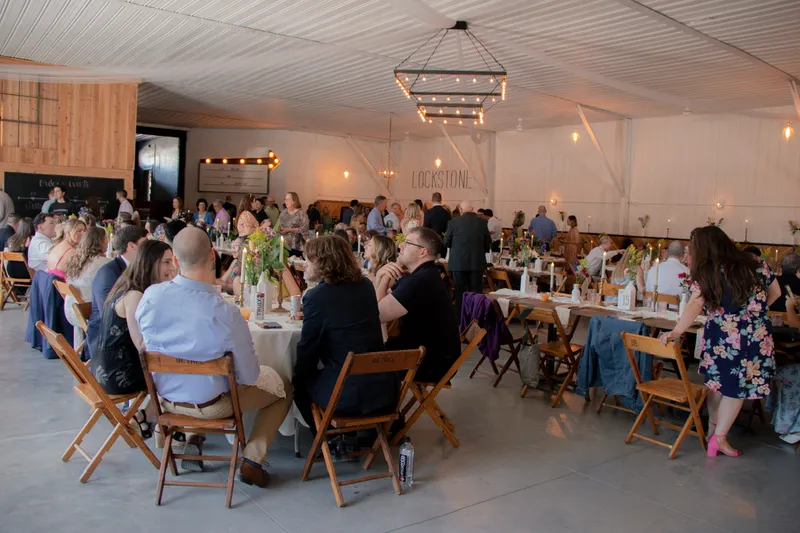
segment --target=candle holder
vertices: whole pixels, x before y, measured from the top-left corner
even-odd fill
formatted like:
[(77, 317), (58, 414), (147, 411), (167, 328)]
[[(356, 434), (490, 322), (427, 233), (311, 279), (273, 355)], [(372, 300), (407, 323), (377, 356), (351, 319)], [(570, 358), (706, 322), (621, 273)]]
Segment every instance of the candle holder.
[(276, 299), (278, 304), (277, 308), (272, 310), (271, 312), (276, 313), (288, 313), (289, 311), (283, 308), (283, 296), (285, 285), (283, 278), (284, 272), (288, 273), (289, 272), (288, 268), (284, 266), (285, 267), (275, 270), (278, 280), (278, 285), (277, 289), (278, 291)]
[(658, 291), (658, 287), (657, 284), (654, 288), (652, 300), (652, 310), (657, 313), (657, 309), (658, 295), (659, 295)]

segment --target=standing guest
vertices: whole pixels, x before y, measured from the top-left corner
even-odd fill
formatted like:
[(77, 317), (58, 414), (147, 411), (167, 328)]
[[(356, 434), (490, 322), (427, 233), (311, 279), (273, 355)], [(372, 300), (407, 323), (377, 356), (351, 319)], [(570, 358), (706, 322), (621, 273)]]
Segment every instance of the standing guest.
[(3, 250), (9, 238), (14, 235), (23, 217), (21, 215), (14, 213), (9, 213), (6, 220), (7, 224), (4, 228), (0, 229), (0, 250)]
[[(775, 380), (778, 384), (773, 411), (773, 428), (783, 441), (792, 444), (800, 443), (800, 364), (795, 363), (780, 366), (776, 372)], [(800, 330), (800, 320), (798, 316), (796, 298), (786, 297), (783, 305), (787, 311), (788, 326)]]
[(778, 282), (781, 289), (781, 297), (771, 305), (770, 310), (775, 311), (786, 312), (786, 297), (788, 296), (787, 285), (795, 296), (800, 296), (800, 256), (796, 253), (792, 252), (785, 255), (781, 260), (781, 274), (778, 278)]
[(391, 206), (391, 210), (384, 218), (385, 227), (393, 229), (397, 231), (400, 231), (401, 226), (404, 215), (402, 208), (400, 204), (394, 201)]
[(442, 195), (438, 192), (432, 193), (432, 207), (425, 212), (423, 226), (426, 228), (431, 229), (441, 236), (444, 235), (447, 229), (447, 225), (451, 218), (449, 211), (442, 205)]
[[(30, 244), (34, 236), (34, 227), (33, 222), (30, 218), (24, 217), (16, 226), (16, 231), (7, 241), (1, 250), (8, 252), (22, 253), (26, 260), (28, 260), (28, 252)], [(17, 279), (30, 280), (30, 273), (23, 263), (16, 262), (6, 262), (5, 266), (9, 276)], [(18, 296), (23, 296), (28, 288), (23, 287), (15, 287), (15, 292)]]
[(290, 251), (290, 255), (301, 257), (304, 245), (304, 239), (303, 234), (309, 230), (309, 220), (306, 212), (302, 210), (298, 195), (294, 192), (287, 192), (285, 196), (285, 202), (286, 208), (281, 214), (279, 218), (280, 232), (285, 238), (285, 243)]
[(321, 215), (318, 207), (320, 203), (316, 202), (316, 201), (309, 205), (307, 213), (309, 221), (309, 228), (313, 230), (318, 230), (318, 228), (321, 224)]
[(249, 194), (245, 194), (239, 203), (237, 212), (239, 216), (243, 215), (246, 212), (251, 212), (253, 208), (254, 199), (253, 195)]
[(369, 264), (367, 277), (374, 282), (378, 271), (385, 265), (397, 261), (397, 247), (394, 241), (386, 236), (374, 235), (366, 244), (364, 250), (364, 255)]
[[(102, 320), (97, 348), (92, 359), (92, 371), (100, 386), (109, 394), (130, 394), (146, 390), (146, 385), (138, 354), (144, 346), (138, 324), (135, 318), (136, 311), (146, 289), (152, 285), (165, 282), (174, 278), (175, 274), (172, 251), (166, 243), (155, 241), (146, 241), (140, 246), (132, 263), (122, 274), (111, 289), (107, 298), (102, 304)], [(141, 424), (145, 421), (137, 418), (137, 422)]]
[(461, 353), (458, 325), (451, 302), (451, 296), (434, 263), (443, 242), (435, 231), (425, 228), (416, 228), (409, 231), (403, 244), (396, 263), (386, 264), (376, 275), (377, 294), (381, 323), (386, 323), (399, 319), (399, 336), (389, 338), (385, 349), (393, 350), (425, 347), (427, 353), (416, 374), (415, 380), (427, 382), (438, 382), (450, 368)]
[(208, 226), (212, 225), (214, 220), (214, 214), (207, 210), (208, 208), (208, 203), (205, 198), (200, 197), (196, 203), (197, 211), (194, 213), (193, 220), (194, 223), (200, 222)]
[[(426, 206), (423, 203), (421, 199), (415, 199), (414, 202), (419, 208), (422, 213), (424, 214), (427, 210)], [(440, 197), (441, 199), (441, 194)]]
[(252, 213), (256, 218), (259, 225), (265, 220), (269, 218), (267, 214), (264, 209), (265, 198), (261, 197), (256, 197), (258, 198), (254, 198), (252, 203), (253, 207)]
[(352, 217), (355, 211), (355, 207), (359, 204), (358, 200), (353, 199), (348, 206), (343, 207), (341, 211), (341, 221), (349, 226)]
[[(92, 302), (92, 283), (100, 268), (112, 260), (105, 257), (107, 246), (107, 237), (104, 229), (96, 227), (89, 227), (78, 245), (75, 253), (67, 264), (65, 272), (65, 281), (76, 289), (84, 302)], [(65, 314), (69, 323), (76, 327), (81, 326), (74, 311), (73, 304), (77, 302), (72, 295), (68, 295), (64, 300)], [(76, 344), (81, 341), (77, 339)]]
[[(680, 262), (683, 257), (685, 252), (685, 246), (679, 241), (673, 241), (668, 246), (668, 256), (667, 260), (660, 263), (657, 268), (658, 274), (658, 293), (679, 296), (683, 293), (681, 291), (679, 274), (689, 274), (689, 269)], [(645, 287), (646, 292), (653, 292), (655, 288), (656, 269), (654, 265), (647, 273)]]
[(333, 219), (330, 213), (329, 207), (327, 205), (322, 208), (322, 226), (325, 231), (330, 231), (333, 226)]
[(164, 229), (164, 242), (171, 246), (173, 241), (175, 237), (179, 232), (187, 227), (187, 223), (182, 220), (178, 219), (165, 224)]
[(4, 191), (0, 189), (0, 230), (6, 227), (8, 223), (8, 217), (15, 212), (13, 201), (10, 196)]
[(213, 203), (216, 214), (215, 215), (213, 225), (220, 231), (227, 232), (231, 222), (231, 216), (225, 208), (221, 199), (215, 199)]
[(48, 212), (55, 215), (60, 215), (64, 217), (67, 217), (76, 213), (76, 209), (72, 202), (67, 199), (66, 191), (64, 187), (60, 185), (56, 185), (53, 189), (55, 201), (48, 207)]
[[(240, 481), (265, 487), (270, 476), (263, 468), (269, 446), (292, 404), (292, 391), (290, 382), (284, 378), (283, 391), (267, 392), (251, 385), (258, 379), (260, 369), (247, 323), (236, 306), (225, 302), (214, 286), (214, 253), (207, 235), (201, 230), (191, 227), (179, 232), (174, 241), (174, 261), (181, 273), (169, 282), (153, 285), (146, 290), (136, 310), (135, 316), (146, 350), (159, 352), (179, 359), (201, 362), (217, 359), (229, 352), (233, 354), (238, 396), (242, 411), (259, 410), (243, 453), (244, 458), (240, 469)], [(164, 411), (205, 419), (215, 419), (233, 416), (233, 409), (227, 376), (200, 376), (168, 374), (157, 374), (152, 377), (161, 396)], [(202, 455), (203, 439), (201, 435), (188, 435), (184, 452), (191, 455)], [(183, 460), (181, 466), (188, 470), (203, 470), (202, 461)], [(188, 342), (185, 330), (174, 324), (191, 324), (196, 335)]]
[(55, 195), (54, 188), (51, 188), (48, 193), (48, 200), (45, 201), (42, 206), (41, 211), (42, 212), (47, 213), (52, 205), (55, 201)]
[(524, 238), (525, 213), (522, 211), (516, 211), (514, 219), (512, 226), (514, 238)]
[(240, 237), (247, 237), (257, 230), (259, 228), (259, 224), (255, 216), (249, 211), (241, 211), (237, 223), (237, 231)]
[(86, 225), (78, 219), (69, 219), (62, 224), (63, 233), (61, 239), (57, 236), (53, 241), (53, 246), (48, 254), (47, 272), (56, 276), (63, 280), (66, 278), (65, 270), (67, 265), (75, 253), (76, 249), (82, 238), (86, 230)]
[[(138, 246), (148, 238), (146, 232), (143, 228), (136, 226), (129, 226), (119, 230), (112, 240), (112, 248), (116, 256), (113, 260), (100, 267), (92, 283), (92, 308), (88, 323), (85, 348), (87, 349), (90, 359), (96, 350), (102, 318), (102, 308), (112, 287), (135, 257)], [(174, 221), (169, 224), (175, 224), (180, 221)]]
[(222, 206), (228, 213), (231, 219), (235, 217), (237, 213), (237, 209), (236, 205), (232, 203), (232, 195), (225, 195), (225, 201)]
[[(303, 324), (294, 373), (295, 403), (311, 429), (316, 428), (311, 412), (312, 401), (325, 410), (349, 352), (366, 353), (384, 350), (377, 300), (374, 288), (362, 275), (359, 267), (347, 244), (340, 239), (331, 236), (317, 238), (306, 243), (306, 279), (320, 284), (307, 292), (303, 304)], [(399, 376), (394, 372), (349, 377), (346, 381), (337, 405), (337, 413), (346, 416), (360, 416), (387, 411), (397, 403), (400, 385)]]
[(31, 269), (35, 271), (47, 271), (47, 266), (49, 253), (53, 246), (53, 239), (56, 235), (56, 225), (54, 216), (49, 213), (38, 213), (33, 221), (36, 232), (31, 241), (28, 250), (28, 264)]
[(170, 217), (164, 217), (164, 220), (167, 222), (174, 220), (180, 219), (182, 215), (183, 211), (183, 199), (179, 196), (174, 196), (172, 200), (172, 212)]
[(602, 267), (604, 253), (607, 253), (606, 259), (609, 260), (619, 254), (619, 250), (612, 250), (614, 244), (610, 237), (604, 236), (600, 238), (598, 246), (592, 249), (586, 258), (589, 263), (589, 275), (596, 277), (600, 276), (604, 278), (606, 274), (600, 272)]
[(419, 206), (415, 203), (410, 203), (407, 207), (404, 218), (401, 223), (401, 229), (403, 233), (407, 233), (412, 229), (423, 226), (423, 215)]
[(535, 235), (536, 239), (542, 242), (547, 250), (549, 249), (551, 241), (557, 236), (557, 230), (555, 222), (546, 216), (547, 210), (543, 204), (538, 207), (537, 215), (531, 221), (529, 227), (529, 231)]
[(701, 312), (705, 312), (707, 320), (704, 330), (704, 344), (700, 372), (705, 375), (705, 384), (708, 389), (709, 429), (708, 456), (716, 456), (719, 451), (731, 457), (742, 454), (727, 441), (727, 435), (739, 412), (745, 399), (759, 399), (770, 395), (770, 382), (775, 372), (774, 347), (767, 307), (780, 296), (780, 288), (774, 274), (765, 262), (737, 249), (732, 240), (716, 225), (693, 230), (690, 242), (693, 257), (691, 298), (673, 331), (661, 335), (661, 343), (678, 340)]
[(121, 189), (116, 192), (116, 198), (119, 203), (119, 207), (117, 216), (119, 216), (123, 213), (129, 213), (132, 219), (135, 218), (135, 211), (131, 203), (127, 197), (128, 195), (126, 189)]
[(272, 196), (267, 196), (265, 200), (266, 205), (264, 206), (264, 210), (267, 216), (270, 221), (271, 225), (270, 227), (275, 228), (277, 225), (280, 214), (280, 210)]
[(460, 319), (463, 294), (467, 292), (482, 293), (482, 287), (483, 276), (486, 269), (486, 254), (491, 248), (491, 239), (486, 220), (475, 213), (475, 209), (470, 201), (466, 200), (460, 203), (462, 215), (449, 223), (444, 239), (444, 248), (450, 248), (448, 271), (452, 274), (455, 288), (456, 317)]
[(567, 267), (572, 270), (574, 265), (578, 260), (581, 249), (581, 237), (579, 232), (577, 219), (574, 215), (570, 215), (567, 220), (567, 223), (570, 229), (567, 234), (565, 247), (564, 250), (564, 255)]
[(374, 208), (369, 213), (367, 221), (367, 229), (376, 231), (379, 234), (385, 236), (386, 234), (386, 229), (383, 218), (383, 212), (386, 208), (387, 201), (385, 197), (380, 195), (375, 198)]
[(494, 216), (493, 210), (488, 208), (484, 210), (484, 218), (486, 219), (488, 228), (492, 243), (492, 252), (500, 252), (500, 242), (502, 235), (502, 224), (500, 220)]
[[(481, 218), (486, 219), (485, 210), (486, 209), (480, 208), (475, 213)], [(457, 205), (456, 210), (458, 210), (458, 206)]]

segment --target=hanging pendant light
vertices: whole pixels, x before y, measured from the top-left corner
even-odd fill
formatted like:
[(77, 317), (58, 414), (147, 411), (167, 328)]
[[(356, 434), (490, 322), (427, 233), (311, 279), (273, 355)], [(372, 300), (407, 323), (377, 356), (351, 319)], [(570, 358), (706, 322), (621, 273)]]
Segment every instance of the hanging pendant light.
[(794, 133), (794, 128), (792, 127), (790, 122), (787, 122), (785, 127), (783, 128), (782, 133), (782, 134), (784, 138), (787, 142), (790, 140)]
[(573, 131), (570, 136), (573, 143), (576, 144), (580, 138), (580, 135), (577, 130), (573, 130)]
[(440, 168), (442, 164), (442, 160), (437, 156), (438, 157), (434, 160), (434, 164), (436, 168)]

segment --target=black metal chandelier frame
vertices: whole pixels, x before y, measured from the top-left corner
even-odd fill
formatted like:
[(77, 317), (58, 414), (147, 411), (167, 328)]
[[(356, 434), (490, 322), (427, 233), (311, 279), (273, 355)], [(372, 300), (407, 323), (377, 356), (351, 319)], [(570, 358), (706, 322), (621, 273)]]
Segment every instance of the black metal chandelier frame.
[[(394, 69), (395, 80), (407, 98), (415, 100), (417, 112), (422, 121), (432, 123), (435, 119), (447, 124), (449, 120), (454, 120), (459, 124), (463, 124), (465, 120), (473, 120), (474, 124), (484, 124), (484, 114), (500, 100), (506, 100), (507, 72), (503, 66), (468, 28), (467, 21), (459, 21), (452, 28), (441, 29), (413, 52)], [(452, 31), (463, 32), (486, 67), (480, 70), (427, 68), (447, 36)], [(420, 50), (438, 37), (439, 38), (431, 53), (423, 60), (418, 61), (413, 58)], [(427, 81), (454, 82), (459, 85), (453, 91), (451, 82), (447, 90), (439, 90)], [(405, 65), (422, 63), (422, 68), (406, 68)], [(486, 80), (490, 85), (490, 89), (486, 91)], [(463, 57), (461, 50), (458, 54)]]

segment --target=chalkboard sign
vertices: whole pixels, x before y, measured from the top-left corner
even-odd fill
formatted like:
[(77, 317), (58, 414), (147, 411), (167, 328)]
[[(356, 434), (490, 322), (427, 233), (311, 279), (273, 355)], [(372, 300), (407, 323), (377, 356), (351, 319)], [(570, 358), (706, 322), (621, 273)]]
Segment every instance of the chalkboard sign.
[(13, 200), (16, 212), (24, 216), (33, 217), (41, 211), (42, 204), (48, 199), (48, 193), (51, 188), (58, 185), (65, 187), (68, 199), (77, 205), (81, 205), (85, 199), (93, 196), (97, 198), (101, 207), (105, 210), (106, 203), (114, 201), (116, 191), (124, 187), (124, 179), (57, 175), (5, 172), (5, 181), (4, 190)]

